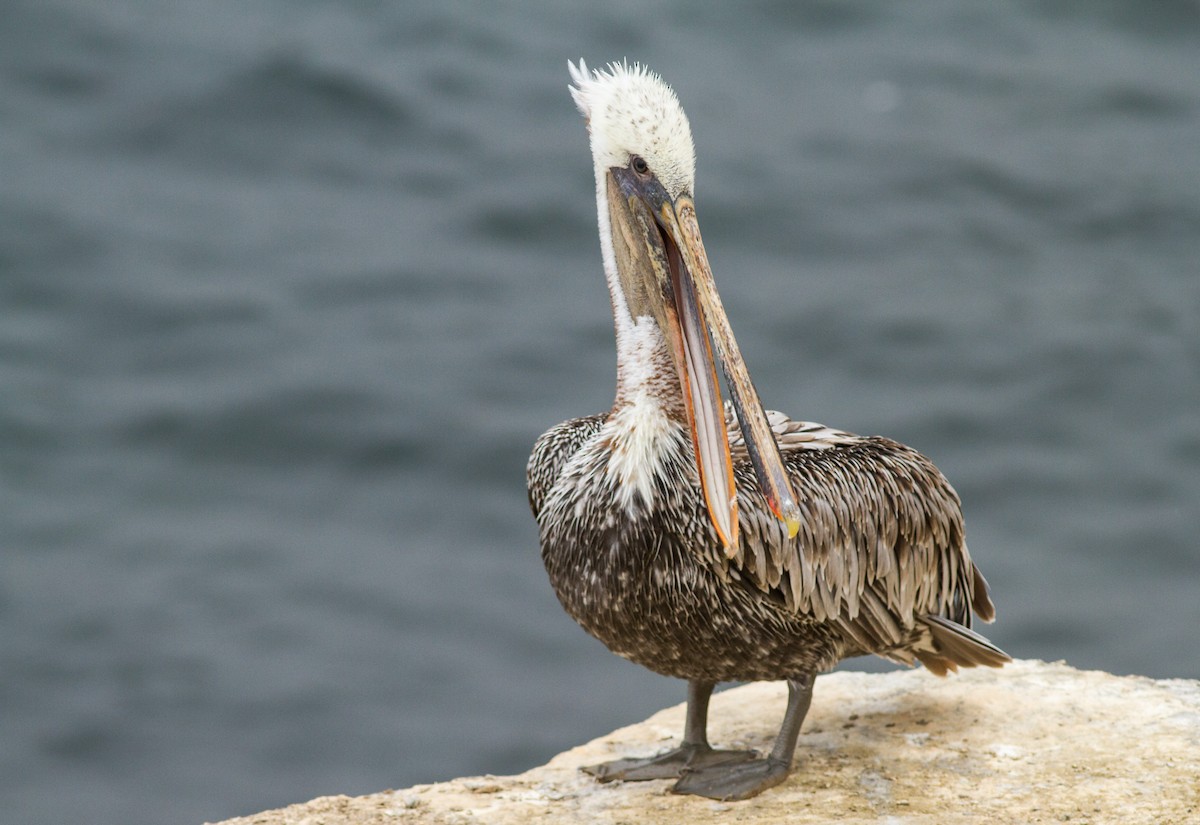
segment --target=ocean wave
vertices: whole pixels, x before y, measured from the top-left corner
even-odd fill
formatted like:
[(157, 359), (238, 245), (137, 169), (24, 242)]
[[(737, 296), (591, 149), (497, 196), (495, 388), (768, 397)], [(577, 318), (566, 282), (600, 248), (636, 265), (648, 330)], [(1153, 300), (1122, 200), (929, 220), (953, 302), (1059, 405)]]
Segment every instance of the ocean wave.
[(353, 176), (368, 175), (387, 151), (396, 149), (407, 140), (415, 121), (412, 109), (395, 91), (384, 89), (361, 75), (312, 62), (293, 52), (282, 52), (231, 72), (212, 88), (155, 102), (109, 139), (128, 152), (203, 165), (268, 171), (284, 168), (301, 168)]

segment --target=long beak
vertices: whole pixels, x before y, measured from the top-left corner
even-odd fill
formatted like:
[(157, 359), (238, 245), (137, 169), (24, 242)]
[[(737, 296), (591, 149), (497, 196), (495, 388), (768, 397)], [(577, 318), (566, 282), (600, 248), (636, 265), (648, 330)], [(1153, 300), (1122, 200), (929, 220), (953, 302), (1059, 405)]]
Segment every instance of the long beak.
[[(770, 509), (787, 527), (787, 537), (795, 537), (800, 527), (800, 512), (770, 425), (746, 366), (714, 281), (696, 218), (696, 207), (687, 195), (681, 195), (673, 204), (665, 204), (661, 211), (663, 228), (677, 246), (684, 265), (677, 268), (680, 287), (676, 292), (676, 302), (685, 309), (680, 315), (690, 375), (703, 372), (715, 378), (712, 352), (708, 348), (709, 335), (715, 343), (730, 393), (762, 493)], [(733, 476), (730, 447), (720, 395), (715, 379), (710, 387), (698, 381), (693, 386), (702, 387), (702, 398), (692, 398), (691, 408), (700, 407), (700, 402), (716, 411), (715, 422), (710, 423), (709, 416), (692, 415), (697, 443), (696, 453), (707, 472), (720, 465), (728, 474), (726, 482), (732, 486)], [(730, 505), (734, 524), (732, 540), (726, 543), (727, 553), (737, 548), (737, 503), (735, 499)], [(717, 451), (724, 460), (718, 464), (706, 455)], [(708, 356), (703, 365), (691, 366), (701, 353)], [(709, 513), (714, 511), (714, 502), (705, 487)], [(676, 266), (672, 266), (672, 276), (676, 277)]]
[(699, 230), (692, 199), (684, 194), (672, 200), (657, 181), (640, 181), (624, 169), (613, 168), (609, 184), (609, 199), (618, 267), (628, 302), (654, 314), (671, 344), (692, 431), (697, 467), (710, 519), (729, 557), (737, 553), (738, 519), (736, 488), (723, 408), (710, 340), (715, 343), (761, 492), (772, 512), (785, 523), (790, 538), (799, 530), (799, 511), (772, 431), (748, 373), (718, 295)]

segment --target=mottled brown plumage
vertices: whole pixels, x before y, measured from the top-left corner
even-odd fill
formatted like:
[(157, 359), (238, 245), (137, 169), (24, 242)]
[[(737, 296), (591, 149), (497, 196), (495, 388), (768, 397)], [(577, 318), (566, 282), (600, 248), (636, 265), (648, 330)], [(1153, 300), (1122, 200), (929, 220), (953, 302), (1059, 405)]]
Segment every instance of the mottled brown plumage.
[(916, 451), (885, 438), (857, 436), (769, 413), (804, 516), (799, 534), (790, 540), (778, 519), (764, 508), (731, 411), (728, 423), (744, 530), (735, 555), (728, 559), (709, 522), (697, 484), (687, 433), (681, 424), (652, 502), (641, 502), (634, 516), (613, 506), (616, 493), (606, 469), (605, 414), (576, 419), (553, 428), (539, 439), (527, 467), (530, 502), (541, 529), (543, 560), (560, 601), (578, 622), (615, 652), (663, 675), (720, 682), (793, 678), (804, 673), (827, 671), (843, 658), (874, 653), (910, 665), (918, 658), (937, 674), (961, 666), (1001, 665), (1008, 657), (970, 629), (973, 611), (986, 621), (995, 614), (985, 581), (972, 563), (965, 544), (958, 496), (931, 462)]

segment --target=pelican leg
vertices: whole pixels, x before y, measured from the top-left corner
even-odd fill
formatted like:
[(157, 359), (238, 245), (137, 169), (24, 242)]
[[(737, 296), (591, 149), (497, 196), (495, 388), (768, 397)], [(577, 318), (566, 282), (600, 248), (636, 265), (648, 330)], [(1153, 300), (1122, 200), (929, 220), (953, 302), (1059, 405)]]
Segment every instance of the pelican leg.
[(788, 680), (789, 698), (785, 716), (771, 753), (765, 758), (726, 764), (688, 766), (672, 790), (676, 793), (696, 795), (724, 801), (746, 799), (784, 781), (790, 771), (800, 728), (810, 705), (815, 674), (807, 674), (799, 680)]
[(689, 771), (754, 760), (757, 754), (751, 751), (716, 750), (707, 742), (706, 727), (709, 700), (716, 684), (707, 682), (691, 681), (688, 685), (688, 699), (684, 738), (680, 746), (652, 757), (621, 759), (580, 769), (602, 782), (621, 780), (630, 781), (677, 778)]

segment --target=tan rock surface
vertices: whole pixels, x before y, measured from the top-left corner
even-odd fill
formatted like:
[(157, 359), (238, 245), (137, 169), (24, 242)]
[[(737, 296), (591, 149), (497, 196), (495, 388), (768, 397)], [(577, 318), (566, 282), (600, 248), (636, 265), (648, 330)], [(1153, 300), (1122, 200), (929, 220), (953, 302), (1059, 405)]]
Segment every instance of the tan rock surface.
[[(978, 670), (940, 679), (920, 670), (879, 674), (837, 673), (818, 678), (812, 708), (801, 733), (795, 769), (786, 783), (748, 801), (724, 803), (669, 794), (667, 781), (600, 785), (577, 768), (621, 756), (651, 754), (672, 745), (683, 730), (682, 704), (557, 756), (546, 765), (515, 776), (466, 778), (355, 798), (330, 797), (220, 823), (224, 825), (422, 825), (426, 823), (831, 823), (1028, 823), (1049, 822), (1181, 825), (1200, 822), (1200, 682), (1123, 677), (1075, 670), (1063, 664), (1019, 661), (1000, 671)], [(710, 739), (719, 746), (768, 749), (785, 708), (785, 685), (761, 682), (715, 695), (710, 713)]]

